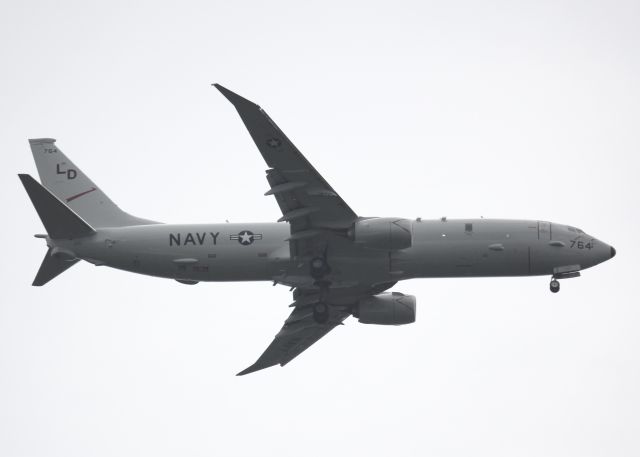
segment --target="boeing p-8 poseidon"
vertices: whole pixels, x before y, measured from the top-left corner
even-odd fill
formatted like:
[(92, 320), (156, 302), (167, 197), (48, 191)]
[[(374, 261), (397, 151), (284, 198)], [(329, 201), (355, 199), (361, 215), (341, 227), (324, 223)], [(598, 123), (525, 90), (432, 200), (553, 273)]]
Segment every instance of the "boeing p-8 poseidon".
[(255, 363), (238, 374), (242, 375), (275, 365), (285, 365), (352, 315), (364, 324), (401, 325), (415, 322), (416, 297), (389, 291), (398, 281), (414, 278), (551, 275), (550, 292), (559, 292), (559, 280), (579, 276), (580, 271), (614, 257), (615, 249), (575, 227), (537, 220), (449, 219), (426, 220), (391, 217), (361, 217), (354, 212), (259, 106), (221, 86), (216, 84), (221, 93), (233, 104), (267, 164), (268, 195), (274, 197), (283, 214), (275, 223), (165, 224), (133, 216), (121, 210), (48, 138), (29, 140), (42, 184), (25, 174), (19, 176), (48, 233), (35, 236), (45, 239), (49, 249), (32, 285), (42, 286), (80, 260), (137, 273), (173, 279), (184, 284), (212, 281), (268, 281), (290, 287), (293, 292), (292, 312), (273, 341)]

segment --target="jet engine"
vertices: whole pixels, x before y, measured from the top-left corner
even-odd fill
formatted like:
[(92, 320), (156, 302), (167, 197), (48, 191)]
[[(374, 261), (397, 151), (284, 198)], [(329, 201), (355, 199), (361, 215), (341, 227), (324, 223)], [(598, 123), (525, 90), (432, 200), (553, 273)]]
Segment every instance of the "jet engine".
[(353, 241), (368, 248), (384, 250), (398, 250), (411, 247), (412, 243), (412, 238), (411, 221), (406, 219), (394, 218), (371, 218), (357, 221), (350, 230), (349, 235)]
[(358, 318), (360, 323), (368, 324), (387, 325), (402, 325), (415, 322), (416, 316), (416, 298), (411, 295), (407, 295), (400, 293), (394, 292), (392, 293), (385, 293), (365, 298), (358, 303), (354, 312), (354, 316)]

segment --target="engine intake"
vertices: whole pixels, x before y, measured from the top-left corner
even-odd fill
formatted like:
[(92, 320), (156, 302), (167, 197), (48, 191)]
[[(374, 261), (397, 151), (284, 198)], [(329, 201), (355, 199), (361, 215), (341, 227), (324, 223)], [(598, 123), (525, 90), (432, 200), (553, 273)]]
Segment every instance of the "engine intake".
[(361, 244), (367, 248), (385, 250), (398, 250), (411, 247), (412, 243), (411, 221), (406, 219), (392, 218), (373, 218), (361, 220), (355, 223), (350, 232), (351, 239), (355, 242)]
[(406, 295), (396, 292), (391, 293), (385, 293), (369, 297), (362, 300), (358, 303), (357, 309), (354, 315), (358, 318), (360, 323), (368, 324), (387, 325), (402, 325), (415, 322), (416, 316), (416, 298), (411, 295)]

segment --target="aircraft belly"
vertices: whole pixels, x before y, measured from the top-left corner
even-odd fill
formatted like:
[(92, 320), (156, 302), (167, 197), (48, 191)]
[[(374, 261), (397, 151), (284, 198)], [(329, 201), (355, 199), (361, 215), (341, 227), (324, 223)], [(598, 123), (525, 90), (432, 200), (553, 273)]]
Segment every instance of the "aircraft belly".
[(389, 254), (385, 251), (371, 251), (360, 257), (338, 257), (332, 260), (332, 275), (336, 278), (343, 278), (346, 280), (361, 283), (375, 283), (391, 280), (393, 274), (390, 270)]
[(488, 244), (484, 242), (436, 242), (404, 251), (395, 252), (392, 256), (391, 265), (394, 270), (404, 271), (407, 277), (460, 277), (483, 276), (517, 276), (529, 274), (528, 255), (528, 246), (520, 243), (502, 246), (502, 250), (497, 251), (488, 248)]

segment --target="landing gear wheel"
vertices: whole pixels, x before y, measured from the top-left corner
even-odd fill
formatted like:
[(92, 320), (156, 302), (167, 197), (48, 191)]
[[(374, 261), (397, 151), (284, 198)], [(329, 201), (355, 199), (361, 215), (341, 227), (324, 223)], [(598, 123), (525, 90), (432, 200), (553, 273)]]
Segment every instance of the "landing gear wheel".
[(329, 307), (324, 303), (320, 302), (315, 304), (313, 308), (313, 316), (315, 321), (320, 324), (323, 324), (327, 322), (329, 317)]
[(560, 284), (558, 280), (555, 279), (552, 279), (551, 283), (550, 281), (550, 290), (552, 293), (556, 293), (559, 292), (560, 288)]
[(329, 273), (330, 269), (327, 264), (324, 258), (320, 257), (316, 257), (310, 260), (310, 270), (311, 276), (315, 279), (320, 279)]

